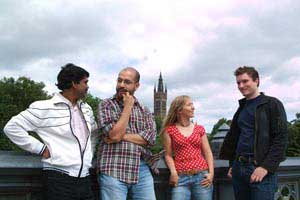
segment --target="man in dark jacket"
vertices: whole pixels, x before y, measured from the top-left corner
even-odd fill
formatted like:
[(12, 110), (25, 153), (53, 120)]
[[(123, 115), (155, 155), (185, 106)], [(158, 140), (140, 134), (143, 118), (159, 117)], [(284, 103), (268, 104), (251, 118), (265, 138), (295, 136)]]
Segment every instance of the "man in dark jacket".
[(275, 191), (277, 186), (277, 176), (275, 172), (279, 165), (285, 158), (285, 151), (287, 144), (287, 122), (285, 110), (281, 102), (277, 99), (260, 93), (258, 88), (259, 84), (259, 76), (255, 68), (244, 66), (237, 69), (234, 74), (235, 74), (238, 87), (244, 98), (239, 101), (239, 107), (233, 118), (230, 129), (225, 138), (220, 153), (220, 159), (230, 160), (230, 167), (227, 175), (232, 179), (235, 196), (236, 200), (273, 200)]

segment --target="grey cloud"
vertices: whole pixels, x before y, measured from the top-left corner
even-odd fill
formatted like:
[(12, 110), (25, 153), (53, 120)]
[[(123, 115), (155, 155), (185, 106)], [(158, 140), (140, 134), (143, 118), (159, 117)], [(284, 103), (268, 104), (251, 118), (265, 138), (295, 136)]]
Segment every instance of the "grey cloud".
[[(132, 60), (121, 53), (120, 46), (127, 38), (127, 26), (137, 21), (141, 23), (145, 22), (145, 35), (153, 29), (161, 27), (158, 21), (151, 20), (148, 12), (146, 17), (140, 12), (139, 5), (129, 1), (115, 1), (87, 2), (80, 5), (71, 1), (60, 5), (64, 7), (51, 8), (37, 6), (40, 1), (0, 1), (0, 68), (12, 70), (20, 70), (24, 66), (28, 67), (31, 63), (35, 63), (44, 58), (53, 60), (52, 65), (57, 66), (63, 65), (66, 61), (85, 64), (97, 69), (101, 73), (104, 69), (107, 74), (113, 74), (111, 84), (115, 85), (115, 77), (120, 69), (125, 66), (133, 63), (138, 65), (139, 61)], [(163, 72), (163, 76), (168, 88), (169, 104), (173, 97), (197, 85), (199, 89), (189, 93), (201, 106), (199, 113), (206, 119), (216, 118), (220, 116), (231, 116), (236, 107), (236, 102), (218, 99), (214, 95), (218, 93), (225, 95), (232, 95), (235, 80), (233, 72), (237, 66), (248, 65), (257, 67), (263, 77), (272, 75), (272, 81), (286, 83), (286, 79), (296, 80), (296, 74), (288, 71), (282, 78), (282, 64), (295, 56), (299, 56), (300, 44), (299, 40), (300, 30), (299, 20), (300, 16), (299, 9), (300, 3), (296, 0), (283, 7), (274, 6), (269, 9), (261, 10), (256, 7), (240, 7), (231, 11), (230, 17), (246, 17), (248, 23), (237, 27), (220, 24), (212, 30), (206, 30), (200, 26), (194, 26), (195, 30), (201, 38), (208, 38), (210, 33), (216, 34), (216, 39), (194, 47), (192, 56), (178, 71), (171, 75)], [(145, 78), (141, 73), (142, 86), (137, 93), (143, 103), (152, 109), (153, 103), (153, 88), (160, 74), (153, 74), (153, 78)], [(93, 94), (103, 98), (101, 91), (94, 89), (92, 85), (90, 89), (99, 93)], [(210, 83), (218, 85), (215, 89), (204, 87)], [(221, 101), (222, 105), (215, 106)]]
[(20, 1), (20, 5), (11, 5), (7, 3), (1, 6), (3, 10), (10, 10), (10, 13), (6, 12), (0, 14), (1, 26), (0, 46), (5, 48), (0, 48), (0, 66), (15, 68), (19, 68), (21, 64), (29, 62), (39, 58), (47, 57), (54, 58), (57, 56), (75, 54), (93, 45), (101, 47), (109, 46), (109, 39), (111, 31), (109, 27), (109, 15), (106, 14), (108, 7), (104, 5), (98, 9), (81, 9), (80, 7), (71, 9), (65, 8), (59, 8), (52, 10), (42, 9), (24, 1)]
[[(262, 76), (267, 76), (272, 74), (276, 68), (280, 68), (282, 61), (287, 60), (299, 52), (300, 48), (300, 42), (299, 38), (300, 32), (300, 25), (297, 19), (300, 19), (300, 13), (298, 12), (300, 4), (294, 0), (294, 3), (287, 8), (282, 9), (277, 7), (263, 14), (257, 10), (250, 9), (246, 11), (242, 9), (233, 11), (235, 17), (244, 16), (249, 16), (249, 23), (245, 26), (238, 27), (232, 26), (218, 26), (215, 31), (217, 39), (205, 47), (199, 46), (194, 49), (195, 54), (190, 63), (185, 64), (193, 67), (177, 72), (176, 76), (171, 79), (170, 85), (177, 87), (186, 87), (193, 84), (201, 84), (209, 82), (214, 82), (226, 84), (232, 81), (233, 72), (237, 66), (246, 65), (257, 67)], [(203, 32), (199, 30), (200, 36)]]

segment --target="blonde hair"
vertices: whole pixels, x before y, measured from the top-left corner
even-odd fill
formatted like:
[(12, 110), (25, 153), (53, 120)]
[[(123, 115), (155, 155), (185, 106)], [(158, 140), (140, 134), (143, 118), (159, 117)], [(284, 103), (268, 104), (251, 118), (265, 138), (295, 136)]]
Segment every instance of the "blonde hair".
[(172, 102), (168, 111), (168, 113), (163, 122), (163, 123), (160, 135), (161, 134), (163, 134), (168, 126), (173, 125), (177, 122), (178, 122), (178, 112), (182, 110), (185, 103), (187, 99), (190, 99), (190, 97), (186, 95), (180, 95), (182, 96), (177, 96)]

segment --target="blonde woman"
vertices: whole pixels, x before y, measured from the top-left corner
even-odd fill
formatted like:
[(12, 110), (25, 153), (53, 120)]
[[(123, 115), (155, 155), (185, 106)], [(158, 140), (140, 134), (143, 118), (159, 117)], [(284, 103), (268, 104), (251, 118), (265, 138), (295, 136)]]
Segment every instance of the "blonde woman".
[(194, 108), (193, 103), (190, 97), (185, 95), (183, 95), (175, 98), (172, 102), (169, 110), (163, 124), (162, 133), (165, 152), (165, 160), (170, 171), (169, 183), (172, 187), (172, 200), (186, 200), (190, 199), (201, 200), (212, 200), (213, 184), (214, 170), (213, 157), (208, 140), (203, 127), (190, 121), (194, 116)]

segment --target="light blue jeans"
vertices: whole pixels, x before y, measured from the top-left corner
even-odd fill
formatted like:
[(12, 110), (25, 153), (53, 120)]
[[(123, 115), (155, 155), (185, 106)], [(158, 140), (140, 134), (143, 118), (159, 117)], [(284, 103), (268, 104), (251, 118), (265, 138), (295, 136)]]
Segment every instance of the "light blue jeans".
[(208, 173), (207, 171), (203, 171), (199, 173), (194, 175), (179, 175), (178, 185), (177, 187), (173, 187), (171, 192), (172, 194), (172, 200), (191, 200), (189, 199), (198, 200), (212, 200), (213, 189), (213, 185), (207, 186), (209, 187), (204, 187), (199, 183), (205, 178), (204, 174)]
[(101, 200), (126, 200), (128, 194), (130, 195), (131, 199), (138, 200), (155, 200), (154, 184), (152, 175), (148, 167), (145, 162), (141, 160), (139, 171), (139, 180), (137, 184), (130, 184), (123, 182), (120, 181), (116, 178), (106, 175), (102, 173), (98, 177), (100, 185), (100, 192)]

